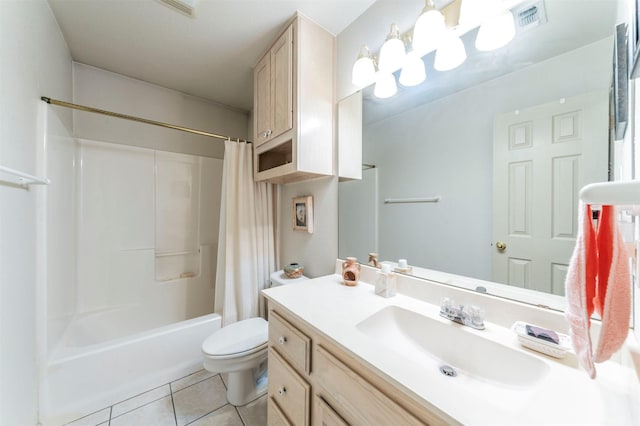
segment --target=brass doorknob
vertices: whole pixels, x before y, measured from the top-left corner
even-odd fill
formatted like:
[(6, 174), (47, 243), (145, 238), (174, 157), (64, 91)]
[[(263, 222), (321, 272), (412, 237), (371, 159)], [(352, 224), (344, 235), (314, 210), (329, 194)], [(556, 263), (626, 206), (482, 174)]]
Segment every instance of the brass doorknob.
[(499, 241), (496, 244), (496, 248), (500, 251), (504, 251), (506, 248), (507, 247), (505, 242)]

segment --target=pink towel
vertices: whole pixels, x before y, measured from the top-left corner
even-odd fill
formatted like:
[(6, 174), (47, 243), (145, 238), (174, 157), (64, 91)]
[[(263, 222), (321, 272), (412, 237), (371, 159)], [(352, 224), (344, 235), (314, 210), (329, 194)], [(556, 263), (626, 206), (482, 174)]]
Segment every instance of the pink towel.
[[(565, 287), (568, 306), (565, 315), (569, 322), (571, 339), (579, 362), (593, 380), (596, 375), (594, 362), (604, 362), (623, 345), (628, 333), (631, 303), (630, 294), (630, 279), (626, 250), (615, 220), (615, 209), (610, 206), (603, 206), (597, 231), (593, 227), (591, 207), (580, 204), (580, 229), (566, 278)], [(590, 317), (595, 309), (601, 316), (602, 320), (599, 340), (594, 356), (590, 334)]]
[(595, 362), (603, 362), (609, 359), (624, 343), (628, 334), (631, 310), (631, 281), (628, 262), (628, 256), (624, 242), (617, 227), (616, 214), (615, 209), (610, 206), (603, 206), (601, 212), (597, 235), (598, 259), (598, 270), (597, 293), (595, 301), (595, 309), (601, 315), (602, 323), (599, 340), (595, 353)]
[(567, 299), (567, 309), (565, 314), (570, 326), (570, 336), (579, 362), (588, 373), (591, 378), (595, 378), (596, 372), (592, 352), (592, 345), (589, 331), (590, 327), (590, 317), (594, 309), (593, 302), (596, 287), (597, 259), (597, 254), (595, 234), (591, 220), (591, 209), (589, 205), (584, 206), (581, 202), (579, 214), (579, 228), (574, 251), (569, 266), (565, 283), (565, 292)]

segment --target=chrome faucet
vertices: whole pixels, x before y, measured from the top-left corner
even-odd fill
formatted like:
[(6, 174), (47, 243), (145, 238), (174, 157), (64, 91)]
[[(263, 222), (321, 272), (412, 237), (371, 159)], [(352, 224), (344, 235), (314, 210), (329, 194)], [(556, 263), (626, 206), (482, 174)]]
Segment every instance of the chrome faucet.
[(440, 316), (441, 316), (460, 324), (471, 327), (475, 329), (481, 330), (485, 328), (484, 321), (484, 311), (479, 307), (472, 305), (466, 307), (463, 305), (455, 306), (455, 302), (451, 299), (446, 297), (441, 299)]

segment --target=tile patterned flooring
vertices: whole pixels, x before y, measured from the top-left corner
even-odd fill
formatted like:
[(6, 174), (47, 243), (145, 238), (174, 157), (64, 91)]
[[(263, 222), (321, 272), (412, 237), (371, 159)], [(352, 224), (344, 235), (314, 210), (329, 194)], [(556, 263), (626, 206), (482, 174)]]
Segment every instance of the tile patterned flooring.
[(195, 373), (116, 404), (67, 424), (67, 426), (139, 426), (144, 425), (165, 426), (207, 426), (211, 425), (230, 426), (263, 426), (267, 424), (267, 404), (266, 395), (244, 406), (235, 407), (226, 401), (226, 386), (220, 374), (215, 375), (205, 370), (201, 370)]

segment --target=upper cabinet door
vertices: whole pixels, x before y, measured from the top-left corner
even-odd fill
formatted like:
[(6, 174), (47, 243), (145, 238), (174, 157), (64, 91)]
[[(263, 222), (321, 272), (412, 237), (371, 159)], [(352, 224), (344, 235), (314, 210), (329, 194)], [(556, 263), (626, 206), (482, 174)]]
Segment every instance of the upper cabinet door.
[(272, 113), (269, 139), (278, 136), (293, 127), (293, 29), (291, 25), (276, 42), (272, 48), (270, 53), (271, 59), (272, 88), (271, 93), (271, 111)]
[(271, 58), (268, 52), (257, 65), (254, 71), (254, 112), (255, 116), (254, 123), (254, 142), (256, 146), (260, 145), (268, 140), (271, 126)]

